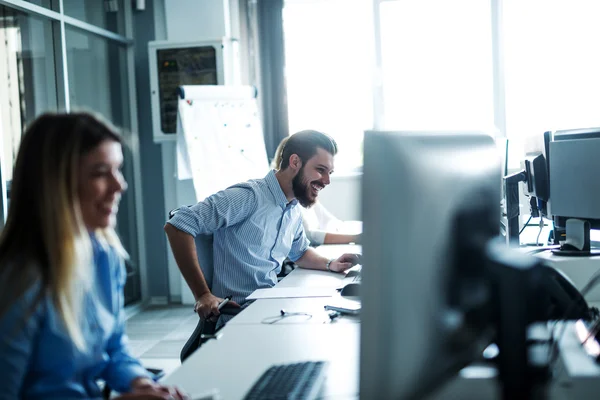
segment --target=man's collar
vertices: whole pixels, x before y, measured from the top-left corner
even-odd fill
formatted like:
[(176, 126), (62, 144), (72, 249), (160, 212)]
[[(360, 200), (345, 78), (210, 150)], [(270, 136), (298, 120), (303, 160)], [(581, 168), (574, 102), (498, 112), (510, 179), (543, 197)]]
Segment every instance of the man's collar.
[(285, 209), (289, 203), (291, 206), (295, 206), (299, 202), (295, 198), (289, 202), (288, 201), (275, 175), (275, 170), (272, 170), (266, 175), (265, 180), (270, 190), (273, 195), (276, 202), (282, 209)]

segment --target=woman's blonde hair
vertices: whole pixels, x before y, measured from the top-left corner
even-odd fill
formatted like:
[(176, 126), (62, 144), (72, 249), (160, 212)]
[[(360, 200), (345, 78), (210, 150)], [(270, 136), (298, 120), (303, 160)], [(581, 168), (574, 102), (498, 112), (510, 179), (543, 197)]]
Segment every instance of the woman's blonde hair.
[[(115, 129), (92, 114), (83, 112), (68, 114), (44, 114), (37, 118), (26, 131), (21, 142), (14, 169), (9, 210), (5, 226), (0, 236), (0, 316), (35, 283), (39, 282), (40, 289), (33, 308), (47, 295), (62, 319), (69, 335), (79, 349), (86, 348), (80, 326), (82, 312), (83, 296), (90, 287), (92, 278), (93, 252), (89, 233), (83, 222), (78, 193), (79, 172), (82, 158), (105, 140), (112, 140), (122, 144), (122, 139)], [(95, 232), (96, 237), (103, 243), (113, 246), (121, 256), (128, 257), (114, 229), (110, 227)]]

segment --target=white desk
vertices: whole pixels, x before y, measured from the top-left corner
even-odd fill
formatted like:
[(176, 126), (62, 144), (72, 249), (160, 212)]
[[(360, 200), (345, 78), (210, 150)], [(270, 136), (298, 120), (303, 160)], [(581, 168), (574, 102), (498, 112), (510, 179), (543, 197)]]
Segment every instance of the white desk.
[(344, 285), (343, 283), (345, 275), (343, 274), (326, 271), (311, 270), (300, 268), (296, 268), (275, 286), (278, 287), (305, 287), (309, 286), (316, 287), (323, 287), (338, 288)]
[[(257, 300), (229, 322), (226, 326), (236, 325), (260, 324), (267, 318), (276, 317), (280, 315), (280, 310), (283, 309), (288, 312), (299, 312), (311, 314), (310, 318), (304, 315), (300, 316), (292, 316), (286, 317), (275, 323), (275, 325), (322, 324), (331, 322), (324, 306), (331, 302), (329, 297), (312, 297), (314, 298), (265, 299)], [(348, 316), (344, 315), (333, 322), (335, 324), (353, 323), (357, 325), (360, 321), (359, 316)]]
[(324, 394), (327, 398), (352, 399), (357, 398), (358, 388), (359, 342), (360, 324), (310, 324), (236, 325), (230, 323), (221, 330), (222, 336), (217, 340), (209, 341), (187, 359), (183, 366), (178, 369), (161, 382), (177, 386), (193, 395), (202, 393), (217, 387), (223, 400), (236, 400), (241, 399), (262, 373), (272, 365), (314, 360), (322, 360), (331, 362), (325, 383)]
[[(555, 369), (555, 378), (552, 392), (553, 398), (560, 399), (597, 399), (600, 392), (600, 365), (597, 363), (583, 350), (579, 340), (576, 335), (573, 322), (568, 322), (560, 341), (560, 358), (558, 362), (558, 368)], [(563, 328), (561, 323), (555, 330), (555, 336), (561, 333)]]
[[(535, 254), (535, 256), (543, 259), (555, 268), (561, 271), (572, 280), (577, 289), (581, 290), (588, 282), (591, 277), (600, 269), (600, 256), (590, 257), (568, 257), (555, 255), (549, 250)], [(590, 302), (600, 302), (600, 286), (597, 286), (584, 297)]]
[[(175, 385), (193, 395), (217, 388), (223, 400), (241, 399), (262, 373), (272, 365), (312, 360), (325, 360), (331, 363), (325, 386), (325, 397), (339, 399), (354, 399), (358, 397), (359, 373), (360, 324), (357, 317), (345, 317), (333, 323), (324, 323), (328, 319), (322, 307), (328, 302), (328, 298), (261, 299), (256, 301), (227, 324), (221, 331), (221, 339), (208, 341), (178, 369), (161, 381), (167, 384)], [(562, 356), (563, 368), (562, 374), (552, 383), (551, 399), (596, 398), (600, 390), (600, 367), (580, 351), (572, 334), (564, 337), (560, 349), (567, 352)], [(497, 381), (485, 370), (474, 378), (468, 371), (478, 370), (468, 367), (431, 398), (438, 399), (454, 398), (485, 399), (497, 399)], [(281, 287), (300, 287), (306, 285), (339, 287), (344, 275), (321, 271), (297, 269), (277, 284)], [(270, 325), (261, 323), (265, 318), (277, 316), (281, 308), (291, 312), (308, 312), (314, 316), (310, 319), (289, 317)], [(339, 252), (339, 246), (332, 246), (338, 249), (326, 250), (339, 255), (344, 252), (358, 252), (354, 250)]]
[[(165, 384), (176, 385), (193, 396), (217, 388), (222, 399), (241, 399), (262, 373), (272, 365), (312, 360), (323, 360), (331, 362), (324, 389), (326, 398), (357, 399), (360, 334), (359, 317), (343, 316), (331, 323), (324, 307), (330, 300), (326, 297), (258, 299), (229, 322), (220, 332), (220, 339), (209, 341), (185, 361), (181, 367), (162, 380)], [(298, 268), (277, 284), (277, 287), (299, 287), (308, 286), (337, 288), (343, 285), (344, 274)], [(337, 257), (344, 253), (360, 253), (360, 245), (334, 245), (330, 246), (321, 246), (316, 250), (328, 257)], [(261, 323), (265, 318), (279, 316), (281, 308), (291, 312), (306, 312), (313, 316), (309, 319), (305, 316), (287, 317), (273, 324)]]

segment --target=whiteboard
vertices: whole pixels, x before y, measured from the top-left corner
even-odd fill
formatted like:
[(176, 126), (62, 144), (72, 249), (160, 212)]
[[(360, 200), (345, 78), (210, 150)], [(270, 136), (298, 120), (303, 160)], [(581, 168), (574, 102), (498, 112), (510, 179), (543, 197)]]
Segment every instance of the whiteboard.
[(250, 86), (197, 85), (193, 86), (181, 86), (179, 91), (177, 137), (177, 175), (179, 179), (192, 179), (197, 201), (201, 201), (207, 197), (234, 184), (250, 179), (263, 178), (269, 170), (268, 161), (256, 98), (256, 89)]

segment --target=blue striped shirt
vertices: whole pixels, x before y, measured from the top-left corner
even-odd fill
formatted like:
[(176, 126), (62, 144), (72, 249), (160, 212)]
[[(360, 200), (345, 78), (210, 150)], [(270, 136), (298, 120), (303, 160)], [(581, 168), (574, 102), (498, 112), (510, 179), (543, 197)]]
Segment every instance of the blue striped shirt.
[(243, 304), (247, 296), (257, 289), (273, 287), (277, 282), (277, 276), (285, 259), (289, 257), (293, 262), (302, 257), (309, 245), (303, 228), (300, 208), (296, 199), (288, 202), (273, 170), (263, 179), (250, 180), (230, 187), (211, 196), (191, 207), (182, 207), (168, 222), (176, 228), (193, 236), (212, 233), (214, 237), (213, 248), (214, 266), (211, 292), (218, 297), (232, 296), (233, 301)]

